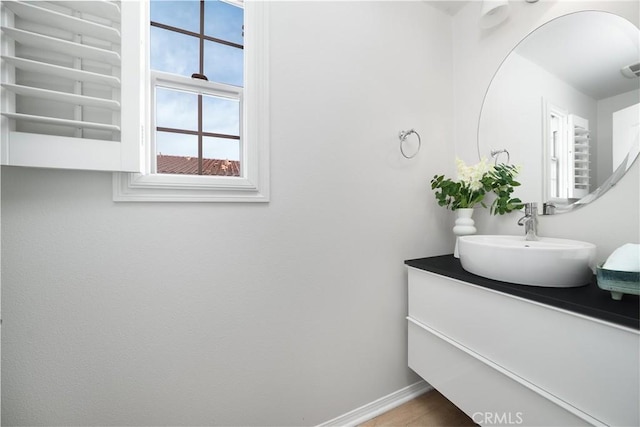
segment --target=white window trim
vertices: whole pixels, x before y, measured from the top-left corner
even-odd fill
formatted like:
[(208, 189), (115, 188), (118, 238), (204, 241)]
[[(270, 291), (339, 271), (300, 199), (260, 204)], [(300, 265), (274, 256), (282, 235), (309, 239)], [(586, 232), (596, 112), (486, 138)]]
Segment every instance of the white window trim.
[[(248, 1), (244, 3), (245, 35), (244, 41), (245, 45), (244, 66), (245, 79), (242, 100), (242, 124), (241, 135), (244, 139), (241, 163), (241, 177), (151, 174), (149, 169), (152, 150), (150, 137), (152, 130), (150, 125), (145, 126), (144, 134), (143, 153), (147, 161), (142, 173), (113, 173), (113, 200), (121, 202), (269, 202), (269, 99), (268, 28), (269, 24), (268, 7), (269, 2), (259, 1)], [(151, 123), (151, 107), (150, 96), (147, 96), (147, 123)], [(145, 90), (151, 87), (151, 74), (147, 71), (145, 78)], [(147, 41), (149, 34), (148, 23), (149, 19), (147, 7)], [(189, 85), (193, 87), (198, 86), (196, 82)]]

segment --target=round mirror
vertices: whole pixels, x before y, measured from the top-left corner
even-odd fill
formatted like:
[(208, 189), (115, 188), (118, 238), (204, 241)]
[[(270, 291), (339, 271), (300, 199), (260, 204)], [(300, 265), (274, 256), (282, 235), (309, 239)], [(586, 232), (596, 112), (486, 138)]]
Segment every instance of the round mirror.
[(492, 162), (517, 164), (522, 167), (519, 179), (522, 185), (514, 194), (525, 202), (534, 201), (545, 205), (544, 214), (570, 211), (599, 197), (619, 180), (637, 157), (640, 150), (640, 30), (624, 18), (603, 11), (582, 11), (559, 17), (539, 27), (518, 44), (505, 59), (495, 74), (485, 95), (478, 127), (478, 154)]

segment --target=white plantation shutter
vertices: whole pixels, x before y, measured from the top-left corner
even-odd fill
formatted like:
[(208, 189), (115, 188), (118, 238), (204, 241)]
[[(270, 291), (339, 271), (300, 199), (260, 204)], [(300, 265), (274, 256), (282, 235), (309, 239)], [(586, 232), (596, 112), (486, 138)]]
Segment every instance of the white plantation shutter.
[(144, 110), (142, 1), (87, 1), (2, 1), (2, 99), (1, 110), (2, 118), (1, 151), (2, 164), (7, 165), (136, 172), (140, 170)]

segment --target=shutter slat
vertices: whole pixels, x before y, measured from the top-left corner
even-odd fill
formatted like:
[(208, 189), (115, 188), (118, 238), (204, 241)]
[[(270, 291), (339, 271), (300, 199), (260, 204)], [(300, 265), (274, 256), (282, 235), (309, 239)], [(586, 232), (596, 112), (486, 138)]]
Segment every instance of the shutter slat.
[(22, 70), (42, 73), (43, 74), (67, 78), (73, 80), (78, 81), (95, 83), (108, 85), (113, 88), (120, 88), (120, 81), (117, 77), (76, 69), (35, 61), (27, 59), (10, 56), (2, 56), (3, 60), (17, 68)]
[(80, 12), (88, 13), (93, 15), (97, 15), (108, 19), (114, 22), (120, 22), (120, 8), (116, 3), (104, 0), (81, 1), (75, 0), (70, 1), (49, 1), (49, 3), (65, 7)]
[(85, 35), (115, 43), (120, 43), (120, 33), (117, 29), (57, 12), (30, 4), (16, 1), (5, 1), (4, 4), (18, 16), (29, 21), (67, 30), (75, 34)]
[(43, 49), (48, 49), (55, 52), (86, 59), (90, 59), (105, 62), (111, 65), (119, 66), (121, 58), (117, 52), (97, 48), (85, 45), (75, 43), (23, 30), (3, 26), (1, 29), (3, 33), (20, 43), (30, 46)]
[(145, 5), (142, 0), (120, 1), (90, 0), (47, 1), (3, 0), (0, 9), (1, 58), (2, 62), (1, 91), (0, 164), (10, 165), (76, 169), (139, 172), (141, 168), (143, 118), (142, 77), (144, 55), (141, 42), (144, 38)]
[(116, 132), (120, 132), (120, 127), (115, 125), (73, 120), (48, 117), (17, 113), (1, 112), (2, 115), (12, 119), (40, 123), (67, 126), (77, 128), (101, 130)]
[(44, 89), (27, 86), (4, 83), (2, 83), (2, 87), (9, 90), (18, 95), (29, 96), (41, 99), (46, 99), (70, 104), (104, 108), (116, 111), (120, 111), (120, 103), (117, 101), (109, 99), (98, 98), (75, 94)]

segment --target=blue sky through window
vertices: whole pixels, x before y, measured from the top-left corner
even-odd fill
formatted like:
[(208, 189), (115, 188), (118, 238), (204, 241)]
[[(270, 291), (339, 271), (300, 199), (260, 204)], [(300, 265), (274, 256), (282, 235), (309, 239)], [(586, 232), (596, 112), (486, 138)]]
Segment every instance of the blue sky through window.
[(199, 1), (188, 0), (180, 1), (151, 0), (150, 9), (150, 13), (151, 21), (158, 22), (176, 27), (185, 29), (194, 32), (199, 32), (199, 9), (200, 11)]
[[(199, 38), (151, 26), (150, 56), (151, 69), (190, 77), (194, 73), (199, 73)], [(197, 95), (170, 89), (158, 88), (156, 92), (156, 126), (192, 130), (197, 130)], [(212, 81), (239, 86), (243, 86), (243, 49), (205, 40), (204, 55), (204, 74)], [(205, 5), (205, 35), (243, 46), (243, 9), (218, 0), (206, 0)], [(196, 33), (200, 31), (199, 24), (200, 2), (196, 0), (169, 1), (163, 0), (152, 0), (150, 4), (151, 21), (179, 28)], [(240, 127), (239, 118), (240, 114), (238, 101), (209, 96), (204, 96), (203, 101), (203, 131), (239, 135)], [(197, 143), (192, 135), (156, 132), (156, 151), (166, 155), (197, 156)], [(203, 143), (203, 158), (239, 160), (239, 140), (205, 137)]]

